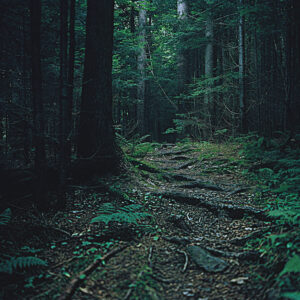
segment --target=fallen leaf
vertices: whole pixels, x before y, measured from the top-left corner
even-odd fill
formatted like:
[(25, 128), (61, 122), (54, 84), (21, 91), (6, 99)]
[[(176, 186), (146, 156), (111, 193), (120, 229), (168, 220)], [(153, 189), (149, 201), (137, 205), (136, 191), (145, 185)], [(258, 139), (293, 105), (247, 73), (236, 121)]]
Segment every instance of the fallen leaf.
[(230, 282), (235, 283), (241, 285), (239, 284), (244, 284), (246, 280), (247, 281), (249, 278), (247, 277), (237, 277), (239, 278), (235, 278), (230, 281)]

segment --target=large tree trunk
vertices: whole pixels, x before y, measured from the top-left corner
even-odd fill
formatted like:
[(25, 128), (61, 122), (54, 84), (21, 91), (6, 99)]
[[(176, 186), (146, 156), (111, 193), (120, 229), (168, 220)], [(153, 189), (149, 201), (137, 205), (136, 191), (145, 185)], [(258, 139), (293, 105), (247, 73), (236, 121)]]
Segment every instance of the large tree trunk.
[(145, 134), (145, 88), (146, 90), (145, 81), (145, 75), (146, 53), (146, 11), (145, 7), (146, 1), (144, 0), (139, 0), (139, 52), (137, 60), (137, 65), (139, 77), (137, 88), (137, 114), (138, 128), (140, 135)]
[(42, 88), (41, 56), (40, 52), (41, 48), (40, 38), (41, 16), (41, 0), (31, 0), (30, 4), (31, 20), (31, 37), (32, 71), (32, 91), (33, 109), (34, 131), (35, 159), (35, 170), (37, 175), (36, 190), (36, 194), (35, 196), (38, 207), (42, 209), (46, 208), (47, 204), (44, 198), (45, 194), (45, 178), (46, 160), (44, 136), (44, 115), (43, 111)]
[[(246, 97), (245, 76), (245, 38), (244, 21), (244, 17), (242, 14), (239, 19), (239, 37), (238, 41), (239, 49), (239, 98), (240, 120), (240, 129), (242, 133), (245, 133), (247, 130), (246, 107), (246, 103), (245, 105)], [(244, 2), (244, 0), (239, 0), (239, 1), (241, 8), (243, 8)]]
[(209, 80), (207, 85), (207, 91), (204, 97), (204, 108), (206, 131), (205, 135), (208, 137), (212, 135), (212, 129), (211, 114), (213, 103), (213, 95), (212, 90), (213, 84), (210, 80), (213, 78), (214, 60), (214, 48), (213, 43), (214, 35), (213, 20), (210, 12), (207, 17), (206, 24), (206, 29), (205, 34), (207, 41), (205, 52), (205, 77)]
[(89, 162), (88, 164), (95, 172), (102, 173), (115, 170), (119, 165), (119, 160), (112, 120), (112, 60), (113, 38), (113, 18), (114, 0), (88, 0), (86, 38), (85, 60), (84, 67), (81, 110), (80, 118), (78, 144), (78, 154), (82, 162)]

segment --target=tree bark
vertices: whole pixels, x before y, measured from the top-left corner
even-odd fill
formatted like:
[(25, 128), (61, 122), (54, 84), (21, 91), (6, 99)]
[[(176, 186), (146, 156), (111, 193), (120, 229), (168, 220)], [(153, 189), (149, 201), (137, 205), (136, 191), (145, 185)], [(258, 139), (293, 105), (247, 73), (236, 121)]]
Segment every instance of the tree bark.
[(146, 54), (146, 11), (145, 7), (146, 1), (144, 0), (140, 0), (139, 3), (139, 52), (137, 60), (137, 65), (139, 77), (137, 88), (137, 112), (138, 130), (141, 136), (145, 134), (145, 91), (146, 87), (145, 80), (145, 76)]
[[(185, 42), (183, 38), (182, 37), (181, 41), (181, 45), (179, 45), (177, 61), (178, 77), (178, 94), (180, 94), (184, 92), (184, 88), (189, 79), (188, 70), (188, 51), (183, 49), (183, 46)], [(186, 0), (177, 0), (177, 11), (178, 17), (180, 21), (180, 25), (182, 28), (183, 31), (184, 29), (184, 24), (188, 19), (188, 5)], [(184, 112), (186, 110), (185, 103), (184, 99), (180, 99), (178, 105), (180, 112)]]
[(204, 111), (205, 117), (204, 117), (207, 128), (205, 134), (206, 138), (212, 135), (211, 120), (211, 112), (213, 104), (213, 95), (212, 90), (213, 84), (210, 80), (213, 78), (214, 58), (214, 45), (213, 47), (214, 31), (213, 20), (210, 12), (207, 17), (206, 24), (205, 37), (206, 35), (207, 42), (205, 50), (205, 76), (208, 81), (209, 79), (207, 86), (207, 90), (204, 97)]
[(72, 150), (73, 126), (72, 122), (73, 118), (72, 119), (73, 105), (73, 100), (74, 78), (74, 72), (75, 50), (75, 0), (70, 0), (69, 19), (69, 53), (68, 70), (68, 74), (67, 105), (67, 116), (66, 123), (67, 145), (67, 156), (68, 164), (70, 164)]
[[(238, 45), (239, 43), (239, 100), (240, 122), (240, 129), (242, 133), (246, 133), (247, 129), (246, 108), (246, 103), (245, 105), (246, 97), (245, 76), (245, 39), (244, 20), (244, 16), (240, 14), (239, 23), (239, 39)], [(242, 8), (244, 4), (244, 0), (239, 0), (239, 3), (241, 7)]]
[(40, 39), (41, 17), (41, 0), (31, 0), (30, 4), (31, 22), (31, 44), (32, 66), (32, 93), (33, 109), (34, 131), (35, 159), (35, 169), (37, 176), (35, 200), (39, 208), (43, 209), (46, 208), (47, 204), (44, 198), (45, 188), (45, 180), (46, 158), (45, 150), (44, 131), (44, 114), (43, 110), (42, 87), (41, 57), (41, 44)]
[(85, 57), (80, 118), (78, 144), (78, 156), (84, 161), (89, 161), (89, 166), (94, 168), (94, 172), (105, 173), (117, 169), (119, 165), (119, 159), (117, 147), (115, 141), (115, 135), (113, 127), (112, 110), (112, 60), (113, 38), (113, 18), (114, 0), (88, 0), (87, 16), (86, 41)]
[(68, 89), (68, 78), (67, 62), (68, 56), (67, 52), (68, 28), (68, 1), (60, 0), (60, 136), (60, 151), (59, 155), (60, 173), (60, 185), (59, 189), (61, 198), (59, 205), (63, 208), (65, 203), (64, 188), (67, 175), (68, 164), (67, 141), (67, 128), (69, 127), (68, 120)]

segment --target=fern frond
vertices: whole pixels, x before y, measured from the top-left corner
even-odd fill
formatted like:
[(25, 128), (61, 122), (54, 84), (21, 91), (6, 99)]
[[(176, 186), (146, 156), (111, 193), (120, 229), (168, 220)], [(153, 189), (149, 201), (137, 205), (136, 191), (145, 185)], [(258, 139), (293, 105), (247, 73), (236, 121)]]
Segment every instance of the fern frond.
[(9, 208), (5, 209), (0, 215), (0, 225), (6, 225), (10, 222), (11, 218), (11, 209)]
[(103, 222), (103, 223), (107, 224), (112, 221), (114, 221), (122, 223), (132, 223), (137, 224), (137, 220), (139, 220), (147, 217), (151, 217), (152, 216), (148, 213), (142, 212), (138, 212), (139, 209), (140, 211), (142, 207), (143, 206), (134, 204), (118, 208), (116, 208), (113, 204), (109, 203), (105, 203), (100, 207), (99, 212), (101, 214), (91, 220), (91, 223)]
[(36, 267), (47, 266), (47, 262), (39, 258), (30, 256), (26, 256), (28, 257), (12, 257), (4, 262), (0, 263), (0, 273), (5, 273), (12, 274), (14, 271), (19, 270), (30, 269)]

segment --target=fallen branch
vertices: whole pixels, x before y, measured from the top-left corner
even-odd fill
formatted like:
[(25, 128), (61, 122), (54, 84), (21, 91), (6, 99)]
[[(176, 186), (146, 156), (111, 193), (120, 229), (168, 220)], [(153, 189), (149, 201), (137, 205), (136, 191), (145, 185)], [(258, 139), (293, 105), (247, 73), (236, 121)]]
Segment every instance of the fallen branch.
[(160, 196), (171, 199), (173, 199), (179, 202), (206, 208), (212, 212), (218, 214), (219, 211), (222, 210), (226, 211), (230, 217), (238, 219), (243, 217), (246, 214), (250, 215), (262, 220), (270, 220), (271, 218), (266, 215), (264, 211), (248, 206), (241, 206), (223, 203), (215, 203), (204, 198), (199, 196), (193, 196), (182, 192), (164, 191), (157, 191), (152, 193), (153, 195)]
[(188, 264), (188, 256), (186, 252), (184, 251), (178, 250), (176, 251), (184, 255), (185, 257), (185, 262), (181, 272), (184, 273), (186, 271)]
[(100, 258), (95, 260), (95, 262), (90, 265), (84, 270), (79, 273), (70, 283), (67, 287), (65, 291), (58, 299), (61, 300), (67, 300), (71, 299), (74, 294), (79, 286), (85, 281), (87, 277), (103, 263), (106, 262), (112, 257), (123, 250), (129, 246), (127, 245), (122, 245), (112, 250)]
[(151, 262), (153, 252), (153, 248), (152, 245), (149, 249), (148, 262), (149, 267), (152, 268), (152, 260)]

